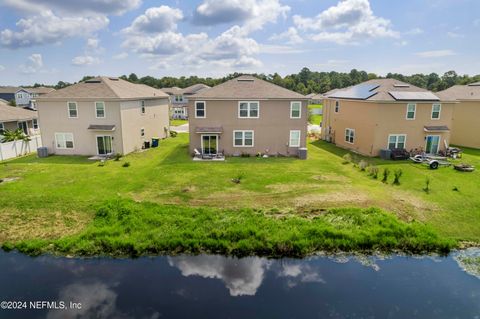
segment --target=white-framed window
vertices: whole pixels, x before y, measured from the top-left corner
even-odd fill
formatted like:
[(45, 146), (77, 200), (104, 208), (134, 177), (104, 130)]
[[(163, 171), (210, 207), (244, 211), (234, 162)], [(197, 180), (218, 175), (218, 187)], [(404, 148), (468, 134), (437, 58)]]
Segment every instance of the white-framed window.
[(146, 129), (142, 128), (140, 130), (141, 137), (144, 137), (145, 135), (145, 130)]
[(432, 105), (432, 111), (431, 118), (432, 120), (436, 120), (440, 119), (441, 111), (441, 105), (442, 104), (436, 103)]
[(336, 100), (335, 103), (335, 110), (334, 108), (335, 113), (339, 113), (340, 108), (340, 104), (338, 100)]
[(301, 111), (302, 103), (298, 101), (293, 101), (295, 102), (291, 102), (290, 107), (290, 118), (294, 119), (298, 119), (301, 118)]
[(259, 118), (259, 102), (257, 101), (240, 101), (238, 105), (238, 117), (241, 118)]
[(33, 119), (32, 124), (33, 122), (33, 129), (38, 130), (39, 128), (38, 119)]
[(146, 112), (145, 101), (142, 100), (141, 103), (141, 114), (145, 114)]
[(73, 134), (71, 133), (55, 133), (55, 138), (56, 148), (59, 149), (73, 149), (74, 147), (74, 143)]
[(68, 113), (68, 117), (71, 118), (78, 118), (78, 106), (76, 102), (67, 102)]
[(253, 147), (254, 145), (254, 131), (252, 130), (237, 130), (233, 131), (233, 146), (236, 147)]
[(174, 110), (174, 114), (177, 115), (184, 115), (184, 109), (182, 108), (175, 108)]
[(22, 99), (23, 98), (23, 94), (22, 93), (18, 93), (17, 96), (17, 98)]
[(105, 118), (106, 116), (105, 103), (103, 102), (95, 102), (95, 112), (96, 118)]
[(413, 120), (415, 119), (416, 111), (416, 104), (412, 103), (408, 103), (407, 106), (406, 119), (409, 120)]
[(353, 144), (355, 140), (355, 131), (354, 129), (346, 128), (345, 131), (345, 141), (348, 143)]
[(196, 101), (195, 104), (195, 118), (206, 118), (206, 102), (204, 101)]
[(398, 148), (401, 149), (405, 149), (406, 143), (406, 134), (390, 134), (388, 138), (388, 149), (394, 149)]
[(183, 96), (181, 95), (175, 95), (175, 101), (178, 102), (182, 102), (183, 100)]
[(301, 131), (299, 130), (290, 130), (289, 143), (289, 147), (300, 147)]

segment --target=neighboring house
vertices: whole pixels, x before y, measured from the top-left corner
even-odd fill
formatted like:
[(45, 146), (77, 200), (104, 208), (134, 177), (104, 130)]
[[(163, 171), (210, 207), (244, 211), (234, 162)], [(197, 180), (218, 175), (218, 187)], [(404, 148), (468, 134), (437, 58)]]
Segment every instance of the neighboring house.
[(444, 101), (434, 94), (424, 89), (393, 79), (375, 79), (348, 88), (336, 90), (325, 96), (323, 108), (322, 139), (332, 142), (341, 147), (368, 156), (378, 156), (381, 150), (399, 148), (410, 150), (414, 149), (423, 150), (427, 153), (435, 154), (449, 144), (452, 125), (452, 116), (455, 103), (451, 101)]
[(245, 75), (236, 78), (199, 93), (189, 98), (188, 109), (189, 107), (190, 152), (194, 153), (195, 149), (204, 154), (210, 155), (220, 153), (226, 155), (238, 156), (244, 154), (254, 155), (259, 153), (263, 154), (293, 156), (298, 155), (298, 149), (306, 147), (307, 121), (308, 117), (307, 104), (308, 99), (300, 94), (270, 83), (252, 76)]
[(11, 100), (15, 101), (15, 93), (20, 89), (22, 88), (18, 87), (4, 86), (6, 87), (0, 87), (0, 99), (2, 99), (8, 102), (13, 101)]
[(309, 98), (309, 104), (321, 104), (324, 97), (323, 94), (315, 94), (311, 96), (309, 95), (306, 96)]
[(204, 84), (196, 84), (183, 89), (177, 87), (167, 88), (160, 89), (166, 93), (170, 96), (170, 100), (171, 116), (174, 119), (188, 119), (188, 98), (193, 95), (202, 91), (211, 88)]
[(37, 99), (38, 105), (39, 118), (42, 123), (42, 137), (43, 145), (48, 147), (49, 153), (65, 155), (98, 155), (103, 156), (115, 153), (125, 154), (141, 149), (146, 141), (150, 141), (154, 137), (163, 138), (167, 137), (169, 133), (168, 95), (157, 89), (141, 84), (134, 84), (118, 78), (108, 77), (97, 77), (50, 93)]
[(21, 88), (16, 91), (15, 96), (16, 106), (34, 109), (36, 109), (36, 98), (40, 97), (53, 91), (56, 91), (52, 88), (46, 87), (36, 87), (34, 88)]
[(456, 85), (443, 91), (437, 93), (442, 99), (458, 101), (454, 108), (452, 125), (451, 142), (453, 144), (467, 147), (480, 148), (480, 136), (477, 131), (480, 123), (480, 82), (467, 85)]
[(4, 130), (9, 130), (13, 131), (20, 128), (27, 135), (31, 136), (40, 134), (37, 112), (31, 110), (18, 108), (8, 105), (3, 99), (0, 103), (0, 134), (1, 136)]

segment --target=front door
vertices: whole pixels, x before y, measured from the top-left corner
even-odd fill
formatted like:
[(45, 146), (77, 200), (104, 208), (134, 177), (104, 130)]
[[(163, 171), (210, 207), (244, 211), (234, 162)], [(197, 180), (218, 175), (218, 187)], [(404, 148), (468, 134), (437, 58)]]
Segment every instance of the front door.
[(438, 152), (439, 147), (440, 143), (440, 136), (436, 135), (428, 135), (426, 139), (426, 147), (425, 147), (427, 155), (428, 154), (437, 154)]
[(202, 135), (202, 153), (208, 155), (212, 155), (217, 154), (218, 146), (218, 135)]
[(98, 155), (107, 155), (112, 153), (113, 152), (112, 143), (112, 136), (97, 136), (97, 143)]

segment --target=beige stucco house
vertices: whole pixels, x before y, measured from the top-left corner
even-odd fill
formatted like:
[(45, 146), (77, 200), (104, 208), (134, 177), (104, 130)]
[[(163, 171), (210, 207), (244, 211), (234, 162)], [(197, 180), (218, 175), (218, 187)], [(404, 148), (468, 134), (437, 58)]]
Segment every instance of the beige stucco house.
[(341, 147), (368, 156), (378, 156), (382, 149), (402, 148), (409, 151), (415, 149), (435, 154), (440, 150), (444, 149), (446, 144), (450, 144), (453, 113), (455, 102), (443, 100), (433, 93), (421, 88), (393, 79), (375, 79), (344, 89), (336, 90), (324, 96), (322, 131), (322, 139), (332, 142)]
[(6, 101), (0, 99), (0, 142), (1, 140), (1, 136), (3, 131), (8, 130), (12, 131), (20, 129), (27, 135), (32, 136), (40, 134), (37, 112), (32, 110), (15, 107), (8, 105)]
[(98, 155), (102, 156), (115, 153), (125, 154), (141, 149), (146, 141), (150, 141), (153, 137), (164, 138), (168, 136), (169, 124), (168, 95), (157, 89), (144, 85), (131, 83), (118, 78), (108, 77), (97, 77), (50, 93), (37, 99), (39, 119), (42, 125), (42, 141), (51, 154), (72, 155)]
[(189, 110), (190, 152), (194, 153), (195, 149), (202, 154), (215, 154), (220, 153), (230, 156), (238, 156), (244, 154), (254, 155), (258, 153), (272, 155), (296, 156), (300, 148), (306, 148), (307, 120), (308, 116), (307, 105), (308, 98), (302, 95), (254, 77), (254, 76), (241, 76), (194, 95), (189, 98), (188, 106)]
[(467, 85), (456, 85), (446, 90), (437, 93), (437, 95), (443, 99), (455, 101), (459, 102), (454, 107), (452, 123), (451, 144), (475, 148), (480, 148), (480, 136), (477, 132), (480, 121), (480, 82)]

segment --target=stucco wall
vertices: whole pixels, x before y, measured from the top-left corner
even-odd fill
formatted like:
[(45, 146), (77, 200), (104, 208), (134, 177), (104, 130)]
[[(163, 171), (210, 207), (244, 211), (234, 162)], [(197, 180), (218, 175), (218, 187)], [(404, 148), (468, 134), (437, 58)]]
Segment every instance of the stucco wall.
[(453, 119), (453, 128), (451, 136), (451, 143), (457, 145), (475, 148), (480, 148), (480, 135), (478, 134), (478, 130), (480, 123), (480, 101), (462, 101), (454, 106)]
[[(206, 118), (195, 118), (195, 113), (194, 100), (190, 99), (188, 107), (190, 134), (190, 152), (193, 153), (194, 148), (201, 149), (201, 134), (195, 132), (197, 127), (222, 127), (224, 133), (220, 134), (219, 145), (219, 150), (223, 152), (227, 155), (239, 155), (243, 153), (247, 153), (253, 155), (259, 152), (274, 155), (280, 154), (293, 156), (297, 155), (298, 147), (288, 147), (290, 130), (301, 130), (300, 147), (306, 147), (307, 122), (308, 116), (306, 101), (302, 101), (301, 119), (290, 119), (290, 102), (296, 100), (259, 100), (259, 118), (238, 118), (238, 100), (225, 100), (221, 101), (209, 100), (206, 101)], [(254, 147), (235, 147), (233, 144), (233, 130), (254, 130)]]

